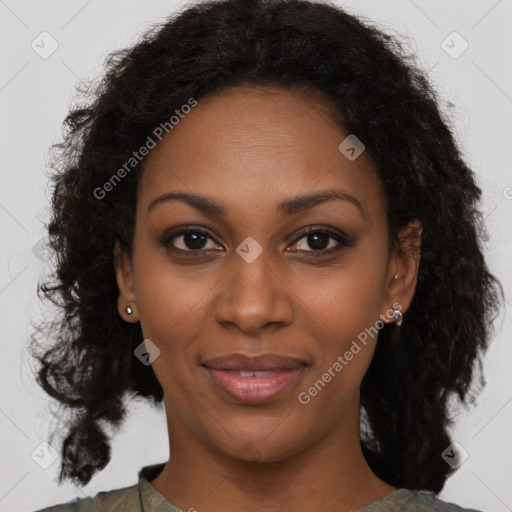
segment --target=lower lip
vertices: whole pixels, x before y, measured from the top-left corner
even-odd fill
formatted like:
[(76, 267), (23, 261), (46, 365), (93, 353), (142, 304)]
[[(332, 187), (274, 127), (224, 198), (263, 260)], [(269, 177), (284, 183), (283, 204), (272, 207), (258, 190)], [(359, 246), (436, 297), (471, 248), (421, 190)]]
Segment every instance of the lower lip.
[(269, 376), (256, 377), (258, 376), (241, 377), (229, 371), (213, 369), (208, 367), (204, 367), (210, 376), (212, 381), (226, 394), (237, 402), (247, 404), (258, 404), (270, 401), (278, 396), (294, 383), (297, 381), (305, 366), (298, 367), (300, 368), (281, 370)]

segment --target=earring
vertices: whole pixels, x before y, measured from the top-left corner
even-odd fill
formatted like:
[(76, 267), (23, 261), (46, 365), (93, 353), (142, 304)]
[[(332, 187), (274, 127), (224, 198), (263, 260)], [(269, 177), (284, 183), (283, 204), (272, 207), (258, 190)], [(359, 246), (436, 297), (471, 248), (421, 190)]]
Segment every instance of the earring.
[(126, 312), (128, 316), (131, 316), (133, 311), (131, 307), (129, 306), (126, 307)]
[(403, 324), (402, 323), (403, 316), (401, 311), (397, 309), (393, 308), (393, 312), (395, 320), (396, 325), (399, 327)]

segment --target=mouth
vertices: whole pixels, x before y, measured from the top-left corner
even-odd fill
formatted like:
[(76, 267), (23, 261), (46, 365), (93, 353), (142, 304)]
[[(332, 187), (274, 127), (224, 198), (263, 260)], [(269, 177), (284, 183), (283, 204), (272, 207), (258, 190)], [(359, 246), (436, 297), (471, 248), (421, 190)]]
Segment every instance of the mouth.
[(231, 354), (226, 356), (222, 356), (207, 360), (201, 364), (208, 374), (210, 381), (218, 391), (235, 402), (243, 404), (262, 404), (275, 399), (298, 381), (308, 363), (301, 360), (276, 354), (265, 354), (258, 356), (250, 356), (242, 354)]

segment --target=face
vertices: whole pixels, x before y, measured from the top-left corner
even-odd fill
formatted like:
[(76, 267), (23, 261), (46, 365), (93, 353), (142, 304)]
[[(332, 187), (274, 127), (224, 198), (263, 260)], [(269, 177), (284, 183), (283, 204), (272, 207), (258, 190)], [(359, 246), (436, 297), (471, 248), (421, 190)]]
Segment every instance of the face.
[[(392, 322), (391, 306), (399, 302), (405, 312), (414, 292), (417, 263), (399, 249), (389, 249), (385, 198), (377, 175), (366, 153), (351, 161), (337, 148), (348, 134), (335, 123), (324, 106), (301, 94), (276, 88), (241, 88), (229, 90), (204, 98), (153, 148), (146, 159), (139, 190), (132, 261), (124, 254), (117, 266), (120, 314), (128, 321), (140, 321), (143, 333), (161, 351), (152, 366), (164, 390), (170, 434), (235, 458), (277, 461), (299, 453), (330, 433), (340, 433), (347, 426), (347, 414), (358, 414), (359, 386), (372, 358), (379, 321)], [(135, 311), (130, 319), (124, 314), (127, 304)]]

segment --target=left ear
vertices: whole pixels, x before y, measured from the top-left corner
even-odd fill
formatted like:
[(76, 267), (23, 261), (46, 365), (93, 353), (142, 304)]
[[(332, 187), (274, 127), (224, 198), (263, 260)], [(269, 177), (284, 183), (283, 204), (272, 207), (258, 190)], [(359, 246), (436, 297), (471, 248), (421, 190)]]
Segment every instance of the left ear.
[(409, 307), (415, 292), (418, 274), (421, 252), (421, 240), (422, 228), (419, 220), (412, 221), (399, 232), (398, 237), (398, 245), (393, 250), (390, 258), (386, 280), (387, 286), (383, 307), (387, 310), (380, 317), (387, 323), (393, 323), (394, 319), (391, 313), (393, 306), (405, 313)]

